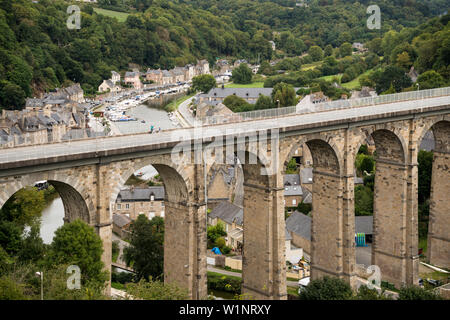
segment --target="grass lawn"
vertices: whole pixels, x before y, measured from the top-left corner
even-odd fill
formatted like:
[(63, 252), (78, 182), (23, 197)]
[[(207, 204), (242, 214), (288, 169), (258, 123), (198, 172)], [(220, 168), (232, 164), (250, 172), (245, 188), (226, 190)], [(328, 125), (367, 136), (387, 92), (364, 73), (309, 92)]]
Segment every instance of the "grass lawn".
[(211, 276), (224, 277), (230, 279), (242, 280), (241, 279), (241, 277), (237, 277), (228, 275), (226, 275), (219, 273), (208, 271), (207, 274), (207, 276)]
[(326, 81), (332, 81), (334, 77), (338, 78), (339, 82), (341, 79), (343, 74), (336, 74), (338, 75), (333, 75), (323, 76), (318, 79), (322, 79)]
[(359, 78), (364, 75), (367, 76), (374, 72), (376, 70), (372, 69), (369, 69), (371, 70), (368, 70), (353, 80), (347, 83), (341, 83), (341, 86), (347, 89), (352, 90), (360, 88)]
[(230, 83), (226, 85), (225, 86), (225, 87), (230, 88), (263, 88), (264, 86), (264, 82), (254, 82), (250, 84), (238, 84)]
[(117, 282), (111, 282), (111, 287), (119, 290), (125, 290), (125, 285)]
[(178, 99), (176, 99), (171, 102), (167, 105), (165, 106), (165, 110), (169, 112), (172, 112), (178, 109), (179, 105), (183, 102), (192, 97), (196, 94), (195, 93), (191, 93), (191, 94), (184, 96)]
[(109, 17), (116, 18), (120, 22), (125, 22), (129, 14), (130, 13), (120, 12), (115, 11), (99, 8), (94, 8), (94, 11), (98, 14), (104, 15)]
[(322, 61), (318, 61), (308, 64), (302, 65), (300, 70), (303, 71), (312, 70), (310, 69), (315, 69), (315, 68), (323, 63)]
[(299, 297), (298, 290), (298, 288), (292, 287), (287, 286), (287, 293), (294, 296)]

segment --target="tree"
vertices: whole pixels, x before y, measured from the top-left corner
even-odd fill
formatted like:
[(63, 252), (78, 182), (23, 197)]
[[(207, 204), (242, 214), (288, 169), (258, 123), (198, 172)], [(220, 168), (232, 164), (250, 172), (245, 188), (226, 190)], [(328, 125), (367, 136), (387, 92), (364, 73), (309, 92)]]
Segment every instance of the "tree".
[(400, 289), (399, 293), (398, 300), (442, 300), (442, 298), (439, 294), (432, 291), (426, 290), (422, 288), (415, 286), (408, 286)]
[(239, 112), (242, 107), (248, 104), (246, 100), (233, 94), (233, 95), (228, 96), (223, 100), (223, 104), (227, 106), (228, 108), (234, 112)]
[(396, 64), (398, 66), (406, 71), (407, 69), (408, 71), (412, 64), (411, 59), (408, 53), (408, 52), (405, 51), (397, 55)]
[(323, 59), (323, 50), (318, 46), (311, 46), (308, 52), (311, 57), (313, 61), (319, 61)]
[(161, 281), (155, 281), (151, 279), (147, 280), (142, 279), (137, 283), (129, 283), (126, 285), (128, 294), (135, 298), (146, 300), (187, 300), (189, 297), (187, 290), (179, 287), (174, 284), (159, 282)]
[(402, 68), (393, 65), (389, 65), (382, 71), (376, 71), (371, 75), (371, 79), (375, 82), (376, 86), (376, 90), (378, 94), (386, 91), (392, 86), (395, 92), (399, 92), (404, 88), (410, 87), (412, 84), (411, 80), (406, 74), (405, 76), (405, 72)]
[(131, 227), (130, 246), (124, 249), (124, 258), (128, 266), (129, 265), (133, 264), (133, 268), (136, 272), (136, 279), (143, 279), (158, 278), (163, 274), (164, 266), (164, 219), (160, 217), (155, 217), (150, 220), (144, 215), (139, 215), (137, 219), (133, 223)]
[(49, 254), (49, 261), (53, 264), (72, 264), (80, 267), (82, 276), (82, 280), (85, 284), (88, 280), (102, 282), (106, 281), (106, 275), (103, 271), (104, 265), (101, 259), (103, 251), (103, 246), (102, 241), (91, 226), (78, 219), (70, 223), (65, 224), (56, 230)]
[(21, 87), (15, 84), (8, 81), (0, 81), (0, 107), (4, 107), (6, 109), (21, 109), (25, 102), (25, 93)]
[(373, 191), (368, 187), (363, 185), (359, 185), (355, 187), (355, 215), (358, 216), (369, 215), (373, 215)]
[(325, 57), (332, 56), (333, 54), (333, 48), (330, 44), (326, 46), (324, 50), (324, 55)]
[(250, 69), (246, 63), (241, 63), (239, 66), (232, 71), (232, 79), (234, 83), (241, 84), (248, 84), (252, 82), (252, 78), (253, 74), (251, 69)]
[(392, 300), (391, 298), (384, 295), (383, 292), (379, 292), (375, 289), (370, 289), (366, 286), (365, 285), (361, 285), (358, 289), (358, 290), (354, 298), (357, 300)]
[(206, 93), (217, 86), (215, 78), (211, 75), (207, 74), (203, 74), (192, 78), (192, 89), (195, 91), (200, 91), (204, 93)]
[(0, 212), (0, 220), (6, 220), (15, 223), (23, 229), (27, 225), (32, 225), (38, 223), (42, 212), (45, 206), (44, 192), (39, 191), (34, 187), (26, 187), (16, 192), (4, 205)]
[(350, 43), (346, 42), (342, 44), (339, 49), (339, 53), (341, 57), (351, 56), (352, 54), (352, 47)]
[(279, 102), (279, 106), (281, 107), (294, 106), (296, 103), (296, 94), (294, 89), (292, 85), (282, 82), (275, 84), (271, 94), (273, 103), (277, 106), (278, 106), (278, 100)]
[(343, 280), (338, 278), (325, 276), (324, 278), (312, 280), (304, 290), (300, 294), (300, 300), (346, 300), (351, 298), (353, 293), (351, 288), (349, 284)]
[(269, 109), (274, 107), (274, 105), (272, 99), (268, 96), (260, 94), (254, 108), (256, 110)]
[(208, 226), (207, 231), (207, 233), (208, 247), (212, 248), (211, 247), (216, 244), (217, 239), (218, 239), (227, 235), (223, 223), (219, 222), (214, 226)]
[(442, 87), (446, 85), (446, 83), (443, 77), (437, 72), (433, 70), (430, 70), (423, 73), (417, 78), (417, 82), (419, 83), (421, 91), (423, 89), (429, 89)]
[(286, 174), (294, 174), (298, 173), (298, 170), (297, 163), (295, 158), (292, 158), (288, 163), (286, 169)]
[(419, 203), (423, 203), (430, 198), (431, 186), (432, 165), (433, 161), (433, 152), (429, 152), (424, 150), (420, 150), (418, 154), (418, 199)]

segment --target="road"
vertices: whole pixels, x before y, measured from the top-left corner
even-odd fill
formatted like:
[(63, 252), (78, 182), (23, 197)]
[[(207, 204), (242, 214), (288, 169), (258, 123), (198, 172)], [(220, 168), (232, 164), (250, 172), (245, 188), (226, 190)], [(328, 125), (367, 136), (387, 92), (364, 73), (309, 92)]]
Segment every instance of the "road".
[(182, 102), (179, 106), (177, 111), (181, 116), (183, 118), (184, 122), (186, 122), (188, 126), (194, 126), (195, 120), (194, 116), (193, 115), (189, 110), (189, 105), (194, 98), (195, 97), (192, 97)]
[(445, 106), (450, 105), (450, 96), (444, 96), (420, 100), (399, 102), (379, 105), (329, 111), (318, 113), (292, 115), (284, 117), (256, 120), (239, 123), (230, 123), (200, 128), (185, 128), (163, 131), (152, 134), (139, 134), (116, 136), (40, 145), (3, 149), (0, 155), (0, 164), (20, 161), (51, 158), (61, 156), (100, 152), (116, 151), (122, 148), (140, 147), (152, 145), (159, 145), (167, 143), (176, 143), (184, 141), (190, 141), (195, 138), (211, 139), (221, 135), (253, 134), (258, 131), (263, 131), (305, 125), (311, 125), (324, 126), (328, 124), (354, 120), (366, 116), (375, 116), (386, 117), (395, 112), (409, 112), (413, 110), (425, 110), (430, 107)]
[[(230, 276), (238, 277), (241, 278), (242, 276), (242, 274), (241, 273), (233, 272), (217, 268), (214, 267), (210, 265), (208, 265), (207, 268), (208, 271), (214, 272)], [(298, 287), (298, 282), (296, 281), (286, 281), (287, 286), (292, 287)]]

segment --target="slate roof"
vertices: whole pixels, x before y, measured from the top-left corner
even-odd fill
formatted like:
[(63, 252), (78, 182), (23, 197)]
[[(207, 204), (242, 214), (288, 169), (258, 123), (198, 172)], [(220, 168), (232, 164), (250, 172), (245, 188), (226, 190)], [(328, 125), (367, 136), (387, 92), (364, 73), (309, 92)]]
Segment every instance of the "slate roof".
[(313, 168), (311, 167), (307, 167), (305, 168), (301, 168), (300, 173), (301, 183), (304, 184), (309, 184), (313, 183)]
[(300, 185), (300, 176), (297, 174), (286, 174), (283, 179), (284, 181), (284, 195), (286, 196), (290, 196), (303, 195), (303, 191)]
[(131, 223), (131, 219), (127, 216), (122, 214), (118, 214), (114, 213), (113, 216), (113, 223), (119, 227), (121, 228)]
[(307, 216), (302, 213), (295, 211), (286, 219), (286, 228), (288, 232), (292, 232), (308, 240), (311, 240), (311, 217)]
[(261, 93), (266, 96), (270, 96), (272, 92), (273, 88), (212, 88), (208, 93), (199, 95), (202, 97), (211, 98), (219, 97), (217, 98), (226, 98), (226, 97), (234, 94), (240, 97), (245, 98), (253, 98), (257, 99)]
[(123, 202), (136, 202), (149, 201), (152, 194), (154, 195), (154, 199), (158, 201), (164, 200), (165, 191), (163, 186), (151, 186), (153, 187), (144, 188), (124, 189), (120, 191), (117, 200), (121, 200)]
[(435, 142), (433, 134), (431, 130), (427, 131), (422, 140), (420, 146), (420, 150), (432, 151), (435, 147)]
[(218, 218), (227, 223), (231, 225), (234, 221), (238, 225), (243, 226), (243, 208), (235, 205), (227, 201), (223, 201), (218, 204), (208, 215), (211, 219)]
[(356, 233), (374, 234), (373, 233), (373, 216), (355, 216), (355, 229)]

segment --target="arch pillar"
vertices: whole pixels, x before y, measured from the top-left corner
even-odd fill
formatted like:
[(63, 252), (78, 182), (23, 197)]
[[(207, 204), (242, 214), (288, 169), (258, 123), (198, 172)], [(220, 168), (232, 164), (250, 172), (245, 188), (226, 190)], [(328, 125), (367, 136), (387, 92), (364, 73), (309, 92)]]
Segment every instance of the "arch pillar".
[(243, 275), (242, 291), (245, 297), (256, 299), (287, 300), (286, 280), (285, 247), (285, 241), (284, 196), (284, 189), (282, 185), (274, 188), (267, 186), (255, 184), (250, 182), (244, 182), (244, 214)]

